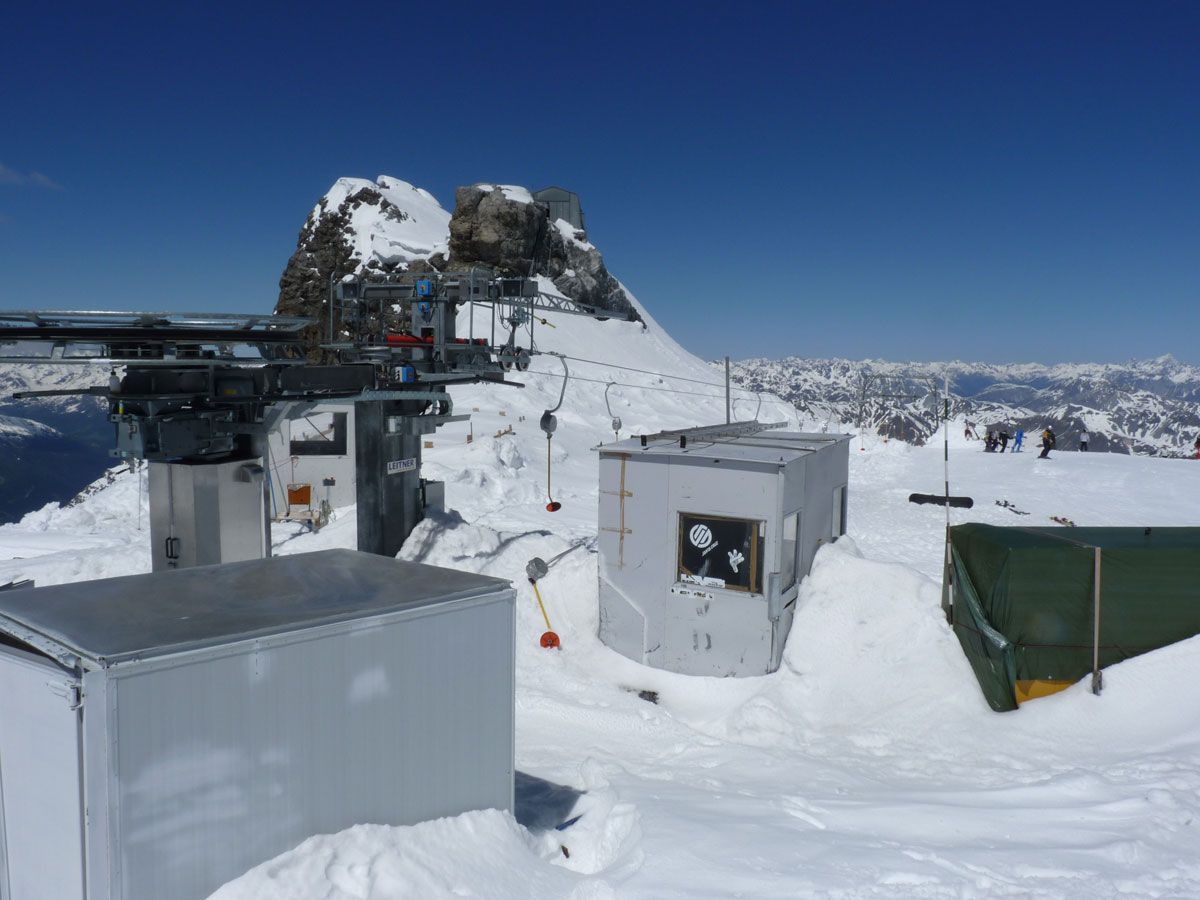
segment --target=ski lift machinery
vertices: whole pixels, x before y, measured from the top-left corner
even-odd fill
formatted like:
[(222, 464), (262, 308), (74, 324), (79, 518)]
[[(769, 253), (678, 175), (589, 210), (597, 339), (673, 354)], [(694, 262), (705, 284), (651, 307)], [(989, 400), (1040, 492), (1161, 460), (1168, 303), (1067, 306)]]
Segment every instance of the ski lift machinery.
[[(472, 382), (524, 386), (507, 376), (528, 369), (539, 311), (610, 319), (613, 313), (543, 292), (535, 278), (497, 276), (490, 268), (463, 272), (402, 273), (377, 282), (352, 279), (331, 282), (327, 321), (269, 315), (31, 311), (0, 312), (0, 361), (29, 365), (72, 363), (105, 368), (108, 378), (94, 387), (19, 392), (17, 398), (88, 394), (105, 400), (114, 430), (113, 457), (149, 461), (152, 563), (154, 571), (270, 556), (268, 437), (284, 419), (299, 417), (320, 403), (354, 405), (358, 549), (392, 557), (441, 492), (438, 485), (420, 478), (421, 438), (447, 423), (470, 418), (455, 414), (448, 388)], [(458, 311), (467, 305), (467, 335), (457, 332)], [(518, 346), (517, 336), (527, 329), (530, 346)], [(313, 332), (325, 338), (314, 349)], [(491, 315), (477, 324), (480, 309)]]

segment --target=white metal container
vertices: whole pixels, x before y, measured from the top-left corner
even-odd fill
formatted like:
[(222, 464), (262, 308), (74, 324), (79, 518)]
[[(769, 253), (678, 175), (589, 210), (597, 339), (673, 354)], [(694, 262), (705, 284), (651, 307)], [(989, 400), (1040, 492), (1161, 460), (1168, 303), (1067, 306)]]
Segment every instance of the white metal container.
[(660, 435), (644, 443), (636, 438), (600, 447), (599, 548), (599, 636), (608, 646), (641, 663), (689, 675), (763, 675), (779, 668), (800, 581), (809, 571), (818, 546), (845, 533), (849, 440), (848, 436), (764, 431), (749, 434), (727, 433), (716, 426)]
[(344, 550), (330, 551), (0, 593), (0, 896), (8, 900), (200, 900), (225, 882), (314, 834), (335, 832), (359, 823), (407, 824), (477, 808), (511, 809), (513, 801), (514, 679), (513, 591), (507, 581)]

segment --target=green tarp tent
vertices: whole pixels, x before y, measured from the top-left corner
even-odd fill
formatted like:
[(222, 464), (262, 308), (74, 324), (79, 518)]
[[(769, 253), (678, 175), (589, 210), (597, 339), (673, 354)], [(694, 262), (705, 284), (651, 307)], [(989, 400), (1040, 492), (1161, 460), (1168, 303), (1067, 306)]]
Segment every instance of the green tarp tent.
[[(968, 524), (950, 528), (952, 578), (951, 622), (991, 707), (999, 711), (1016, 709), (1018, 702), (1062, 689), (1093, 672), (1094, 657), (1100, 668), (1200, 633), (1200, 528), (1029, 528)], [(1097, 556), (1099, 564), (1099, 638), (1096, 642), (1096, 586)]]

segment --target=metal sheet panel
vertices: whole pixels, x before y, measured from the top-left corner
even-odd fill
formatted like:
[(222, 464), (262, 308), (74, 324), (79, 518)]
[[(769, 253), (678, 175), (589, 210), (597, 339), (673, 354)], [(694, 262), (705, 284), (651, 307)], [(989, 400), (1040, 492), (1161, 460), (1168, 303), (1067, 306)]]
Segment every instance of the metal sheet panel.
[(109, 684), (108, 672), (104, 669), (84, 672), (82, 679), (84, 703), (82, 709), (83, 794), (86, 813), (85, 865), (88, 900), (110, 900), (114, 896), (112, 864), (115, 855), (112, 846), (110, 825), (115, 811), (112, 806), (115, 796), (115, 774), (110, 768), (109, 736), (115, 734), (113, 710), (108, 694)]
[(31, 898), (83, 900), (83, 809), (80, 786), (80, 748), (78, 712), (71, 707), (76, 680), (51, 662), (13, 648), (0, 646), (0, 845), (4, 852), (0, 896), (8, 900)]
[(389, 611), (427, 606), (449, 599), (490, 594), (508, 587), (508, 581), (347, 550), (328, 550), (319, 552), (0, 593), (0, 615), (24, 626), (84, 658), (92, 666), (134, 657), (143, 659), (260, 636), (285, 633), (325, 622), (347, 621)]
[(833, 445), (850, 441), (847, 435), (791, 432), (769, 430), (758, 434), (707, 439), (698, 436), (690, 440), (685, 447), (681, 447), (678, 440), (660, 439), (650, 441), (646, 447), (641, 446), (640, 438), (632, 438), (606, 445), (601, 448), (601, 455), (622, 452), (644, 457), (651, 456), (714, 459), (718, 458), (739, 463), (759, 463), (776, 466), (813, 453), (819, 452)]
[(647, 644), (647, 616), (628, 598), (607, 581), (601, 578), (599, 589), (599, 604), (598, 635), (605, 644), (632, 659), (643, 660), (650, 648)]
[(261, 458), (228, 462), (169, 463), (151, 462), (149, 466), (149, 483), (152, 568), (157, 571), (261, 558), (266, 555), (265, 498)]
[(180, 660), (118, 666), (108, 670), (115, 709), (115, 790), (119, 794), (113, 842), (120, 850), (119, 898), (131, 900), (153, 897), (202, 898), (228, 880), (315, 834), (332, 833), (359, 823), (408, 824), (478, 808), (511, 808), (513, 784), (513, 606), (511, 590), (500, 595), (326, 628), (321, 636), (290, 636), (243, 645), (240, 652), (184, 664)]

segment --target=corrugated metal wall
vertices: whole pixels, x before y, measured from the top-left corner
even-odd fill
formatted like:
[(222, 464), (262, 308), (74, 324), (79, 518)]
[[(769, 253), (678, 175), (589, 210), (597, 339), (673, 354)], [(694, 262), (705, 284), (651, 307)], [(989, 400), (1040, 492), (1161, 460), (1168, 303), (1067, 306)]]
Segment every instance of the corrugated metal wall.
[(224, 882), (290, 848), (312, 834), (335, 832), (359, 823), (407, 824), (477, 808), (511, 808), (513, 783), (513, 607), (510, 591), (490, 599), (459, 601), (410, 614), (343, 625), (297, 641), (296, 636), (173, 660), (116, 667), (109, 688), (113, 791), (118, 801), (110, 839), (121, 851), (115, 896), (124, 899), (203, 897)]

